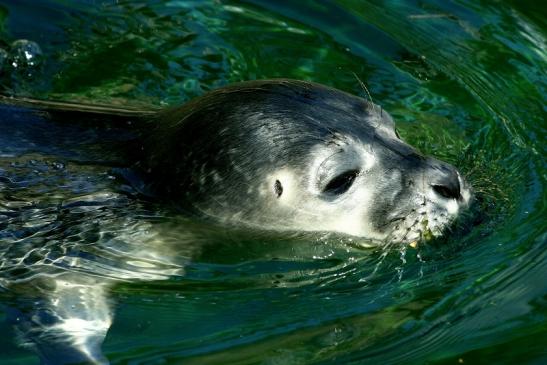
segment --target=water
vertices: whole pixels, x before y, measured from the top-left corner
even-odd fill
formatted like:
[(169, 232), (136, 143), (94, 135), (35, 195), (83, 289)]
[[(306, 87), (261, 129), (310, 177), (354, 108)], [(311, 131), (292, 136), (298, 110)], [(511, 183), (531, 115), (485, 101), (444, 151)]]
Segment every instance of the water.
[[(280, 234), (239, 231), (193, 222), (157, 202), (144, 200), (115, 173), (129, 163), (112, 148), (129, 139), (127, 128), (53, 123), (23, 109), (3, 108), (0, 127), (0, 283), (11, 288), (0, 291), (3, 339), (0, 343), (0, 365), (39, 363), (32, 351), (16, 346), (15, 324), (36, 304), (36, 280), (66, 272), (113, 283), (108, 289), (115, 316), (102, 349), (112, 364), (166, 364), (435, 363), (542, 363), (547, 361), (547, 260), (545, 248), (545, 141), (547, 46), (544, 8), (533, 1), (346, 1), (331, 2), (255, 1), (233, 2), (200, 1), (82, 2), (46, 1), (31, 5), (5, 0), (0, 7), (1, 86), (3, 94), (144, 108), (177, 104), (229, 82), (259, 78), (286, 77), (316, 81), (368, 98), (354, 75), (365, 82), (374, 101), (394, 115), (400, 133), (411, 145), (461, 168), (476, 191), (475, 205), (444, 239), (414, 248), (366, 249), (346, 238), (317, 234)], [(31, 65), (17, 40), (29, 39), (40, 46)]]

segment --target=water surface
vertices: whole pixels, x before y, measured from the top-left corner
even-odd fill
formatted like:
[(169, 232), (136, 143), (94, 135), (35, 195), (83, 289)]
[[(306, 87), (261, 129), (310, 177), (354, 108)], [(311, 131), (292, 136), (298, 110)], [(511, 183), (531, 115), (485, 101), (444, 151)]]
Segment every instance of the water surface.
[[(104, 1), (99, 3), (82, 1), (45, 1), (31, 5), (5, 0), (0, 5), (1, 84), (2, 94), (143, 108), (175, 105), (227, 83), (258, 78), (289, 77), (319, 82), (368, 98), (355, 76), (366, 84), (372, 99), (395, 117), (401, 137), (422, 151), (458, 166), (475, 188), (475, 204), (445, 238), (417, 248), (364, 249), (349, 239), (320, 234), (280, 234), (240, 231), (193, 222), (159, 203), (144, 199), (115, 172), (129, 163), (108, 146), (123, 144), (128, 137), (126, 128), (45, 122), (43, 118), (18, 108), (1, 110), (0, 128), (0, 285), (21, 283), (21, 289), (0, 290), (1, 318), (0, 365), (39, 363), (32, 351), (17, 346), (13, 311), (33, 305), (24, 284), (33, 278), (75, 272), (116, 281), (111, 291), (116, 316), (102, 348), (112, 364), (168, 364), (435, 363), (542, 363), (547, 361), (547, 266), (545, 218), (545, 145), (547, 74), (546, 14), (535, 1), (259, 1)], [(15, 63), (18, 50), (13, 42), (22, 38), (36, 42), (42, 50), (35, 64)]]

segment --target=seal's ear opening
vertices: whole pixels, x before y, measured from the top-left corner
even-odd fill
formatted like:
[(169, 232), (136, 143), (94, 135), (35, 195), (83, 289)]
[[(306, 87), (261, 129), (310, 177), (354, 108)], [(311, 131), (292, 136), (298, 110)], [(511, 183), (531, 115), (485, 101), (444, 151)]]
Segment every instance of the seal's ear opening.
[(274, 184), (274, 192), (275, 192), (277, 199), (278, 197), (279, 199), (283, 192), (283, 187), (280, 181), (278, 180), (276, 180)]

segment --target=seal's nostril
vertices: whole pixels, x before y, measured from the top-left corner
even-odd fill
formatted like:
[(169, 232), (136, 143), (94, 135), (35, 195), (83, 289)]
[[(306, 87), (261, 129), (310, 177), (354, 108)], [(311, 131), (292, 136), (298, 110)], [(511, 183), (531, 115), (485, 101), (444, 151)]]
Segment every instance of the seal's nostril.
[(460, 189), (459, 182), (455, 182), (457, 183), (451, 183), (444, 185), (432, 185), (433, 190), (438, 194), (443, 197), (449, 199), (459, 199), (460, 197)]
[(446, 163), (430, 158), (428, 161), (429, 169), (427, 169), (430, 187), (437, 196), (446, 199), (462, 200), (459, 172), (454, 167)]

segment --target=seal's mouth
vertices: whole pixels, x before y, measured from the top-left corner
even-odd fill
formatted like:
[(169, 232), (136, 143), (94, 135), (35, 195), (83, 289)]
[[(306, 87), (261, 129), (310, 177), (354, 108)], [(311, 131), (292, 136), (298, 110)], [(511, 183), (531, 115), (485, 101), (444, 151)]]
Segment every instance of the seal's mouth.
[(406, 244), (414, 246), (420, 242), (424, 242), (442, 236), (452, 224), (457, 217), (457, 214), (451, 214), (446, 210), (436, 207), (431, 203), (420, 207), (420, 209), (411, 210), (410, 214), (397, 216), (391, 220), (392, 228), (386, 238), (386, 242), (394, 242)]

